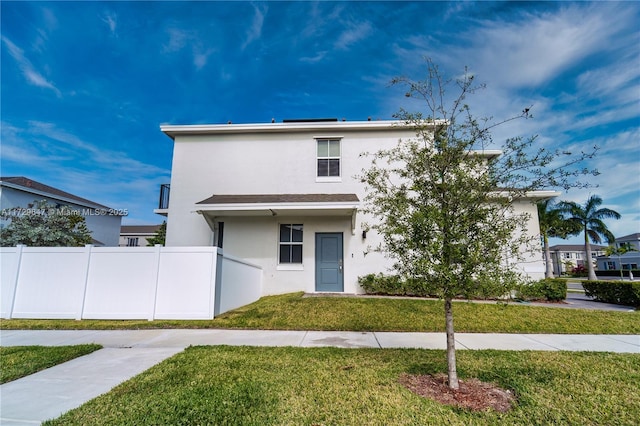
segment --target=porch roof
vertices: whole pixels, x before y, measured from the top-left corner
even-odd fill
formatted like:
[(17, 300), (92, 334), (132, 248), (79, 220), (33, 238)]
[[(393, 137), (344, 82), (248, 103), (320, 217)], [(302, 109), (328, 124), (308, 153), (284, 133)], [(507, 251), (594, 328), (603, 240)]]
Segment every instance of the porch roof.
[(240, 216), (338, 216), (351, 217), (352, 225), (352, 232), (355, 228), (356, 214), (361, 201), (356, 194), (235, 194), (215, 195), (196, 203), (196, 212), (203, 215), (210, 225), (217, 217)]

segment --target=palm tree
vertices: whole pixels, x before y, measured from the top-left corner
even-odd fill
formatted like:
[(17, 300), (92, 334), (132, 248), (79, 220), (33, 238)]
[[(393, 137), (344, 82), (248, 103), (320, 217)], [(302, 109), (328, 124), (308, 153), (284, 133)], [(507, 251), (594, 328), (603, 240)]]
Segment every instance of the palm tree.
[(559, 203), (559, 207), (565, 214), (569, 215), (568, 221), (573, 222), (581, 227), (579, 228), (584, 231), (584, 236), (586, 256), (586, 260), (588, 272), (588, 279), (593, 281), (597, 279), (595, 274), (591, 257), (591, 252), (590, 239), (595, 243), (602, 243), (601, 235), (609, 243), (613, 243), (615, 238), (603, 221), (603, 219), (610, 218), (620, 219), (621, 215), (616, 211), (606, 208), (598, 208), (602, 203), (602, 198), (596, 195), (591, 195), (583, 207), (575, 202), (563, 202)]
[(563, 211), (559, 206), (552, 203), (551, 198), (537, 203), (538, 216), (540, 231), (543, 241), (543, 247), (546, 265), (545, 278), (553, 278), (553, 274), (552, 261), (549, 248), (549, 238), (560, 238), (565, 239), (570, 235), (575, 235), (581, 232), (583, 229), (574, 222), (566, 220), (563, 215)]
[(551, 199), (537, 202), (538, 218), (540, 231), (543, 241), (543, 248), (545, 259), (546, 269), (545, 274), (545, 278), (553, 278), (553, 272), (552, 261), (549, 246), (549, 238), (552, 237), (566, 238), (569, 234), (577, 234), (582, 229), (573, 230), (573, 232), (569, 232), (570, 230), (566, 229), (568, 224), (572, 224), (572, 222), (566, 221), (563, 216), (562, 211), (552, 204)]

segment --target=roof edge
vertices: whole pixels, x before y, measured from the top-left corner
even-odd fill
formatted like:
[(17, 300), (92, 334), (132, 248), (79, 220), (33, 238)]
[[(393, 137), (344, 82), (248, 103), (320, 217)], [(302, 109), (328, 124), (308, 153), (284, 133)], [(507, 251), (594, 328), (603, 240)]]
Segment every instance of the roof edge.
[[(160, 130), (173, 139), (179, 135), (227, 134), (256, 133), (266, 133), (310, 131), (322, 131), (331, 130), (338, 131), (343, 130), (347, 131), (364, 130), (393, 130), (399, 128), (405, 128), (409, 129), (413, 127), (412, 125), (400, 120), (382, 120), (378, 121), (367, 121), (305, 122), (267, 123), (231, 124), (207, 124), (185, 125), (170, 125), (166, 124), (160, 125)], [(437, 120), (430, 122), (425, 122), (425, 125), (433, 125), (447, 123), (443, 120)]]

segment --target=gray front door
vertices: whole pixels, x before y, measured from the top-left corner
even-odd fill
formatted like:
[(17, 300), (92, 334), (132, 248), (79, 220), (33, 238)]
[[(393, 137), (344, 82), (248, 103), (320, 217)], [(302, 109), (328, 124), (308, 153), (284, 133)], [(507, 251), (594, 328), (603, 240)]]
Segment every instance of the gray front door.
[(316, 256), (316, 291), (337, 292), (343, 292), (343, 233), (316, 233), (316, 244), (315, 248)]

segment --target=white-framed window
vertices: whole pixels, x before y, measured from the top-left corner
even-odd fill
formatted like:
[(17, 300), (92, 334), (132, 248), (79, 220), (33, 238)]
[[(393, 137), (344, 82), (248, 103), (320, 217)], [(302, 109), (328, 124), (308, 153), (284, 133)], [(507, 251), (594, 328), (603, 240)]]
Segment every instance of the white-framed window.
[(280, 224), (279, 231), (279, 255), (278, 253), (279, 264), (302, 264), (303, 242), (303, 224)]
[(571, 257), (571, 253), (563, 253), (563, 258), (566, 259), (571, 259), (572, 255)]
[(616, 268), (615, 262), (609, 261), (607, 261), (607, 270), (615, 270)]
[(327, 180), (332, 181), (339, 180), (341, 176), (341, 140), (338, 138), (316, 138), (317, 151), (316, 174), (318, 180)]
[(576, 253), (576, 259), (580, 260), (581, 258), (582, 260), (582, 254), (580, 253)]
[(139, 246), (139, 238), (137, 237), (128, 237), (127, 240), (127, 246), (131, 247), (135, 247)]

